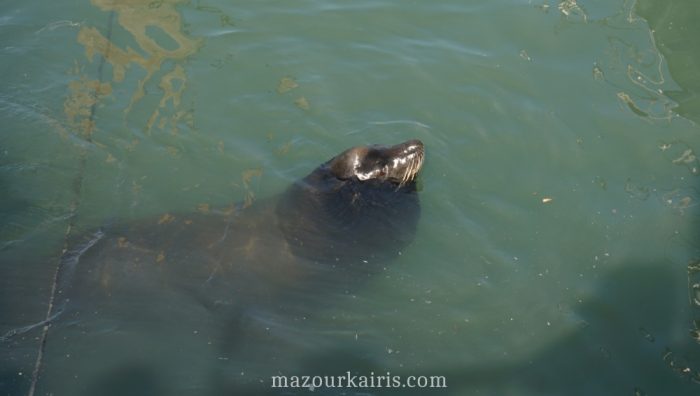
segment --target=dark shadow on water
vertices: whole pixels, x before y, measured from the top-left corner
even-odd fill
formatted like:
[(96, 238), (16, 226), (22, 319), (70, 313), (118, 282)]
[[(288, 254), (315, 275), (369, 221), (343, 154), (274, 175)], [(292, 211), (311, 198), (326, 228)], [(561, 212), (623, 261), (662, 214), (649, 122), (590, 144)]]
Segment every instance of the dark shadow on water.
[(19, 374), (23, 370), (6, 364), (0, 369), (0, 395), (6, 396), (7, 395), (20, 395), (27, 394), (30, 384), (31, 373), (20, 375)]
[(603, 278), (596, 289), (573, 313), (581, 320), (576, 330), (542, 351), (515, 364), (457, 368), (449, 367), (434, 371), (447, 376), (451, 395), (474, 394), (521, 394), (552, 395), (700, 395), (700, 346), (688, 335), (691, 318), (687, 292), (687, 280), (684, 268), (673, 267), (668, 263), (649, 264), (631, 263), (612, 272)]
[[(82, 395), (164, 395), (169, 394), (238, 395), (469, 395), (636, 395), (697, 395), (700, 390), (700, 346), (690, 334), (694, 313), (688, 299), (688, 275), (685, 267), (665, 262), (652, 263), (627, 263), (601, 276), (597, 286), (577, 304), (572, 307), (570, 314), (578, 323), (574, 329), (545, 348), (518, 361), (488, 363), (462, 367), (427, 367), (419, 373), (391, 369), (392, 375), (444, 375), (447, 379), (448, 389), (317, 389), (312, 392), (305, 389), (272, 389), (270, 376), (278, 374), (277, 369), (285, 370), (285, 374), (338, 375), (350, 371), (359, 375), (384, 372), (388, 369), (373, 359), (375, 350), (366, 350), (356, 342), (341, 345), (322, 336), (330, 328), (320, 328), (295, 319), (333, 308), (333, 298), (314, 299), (314, 293), (306, 293), (299, 296), (287, 295), (273, 306), (250, 302), (237, 305), (203, 307), (196, 300), (180, 308), (187, 312), (201, 312), (198, 321), (214, 323), (206, 330), (213, 341), (210, 347), (181, 344), (192, 340), (190, 323), (174, 322), (149, 328), (146, 335), (135, 329), (146, 348), (142, 350), (127, 338), (116, 341), (110, 333), (88, 339), (69, 325), (51, 331), (59, 352), (83, 344), (106, 349), (92, 356), (104, 360), (104, 369), (85, 379)], [(18, 394), (25, 386), (7, 366), (0, 379), (5, 394)], [(189, 393), (171, 380), (177, 373), (192, 374), (198, 388), (196, 393)], [(127, 350), (118, 357), (113, 353), (130, 348), (148, 358), (148, 363), (134, 364)], [(319, 332), (319, 346), (309, 350), (302, 344), (295, 344), (299, 339), (314, 340), (313, 331)], [(154, 356), (163, 346), (169, 350), (167, 356)], [(253, 369), (246, 378), (239, 375), (241, 368), (249, 369)], [(46, 361), (56, 371), (57, 356)], [(100, 332), (100, 327), (84, 330), (89, 333)], [(111, 347), (101, 346), (101, 340), (115, 344)], [(63, 346), (57, 343), (65, 336), (69, 337)], [(155, 342), (161, 344), (151, 350), (149, 345)], [(120, 332), (129, 331), (128, 327), (122, 326)], [(455, 349), (454, 353), (469, 353)], [(213, 353), (203, 350), (212, 347)], [(52, 391), (51, 386), (41, 390)]]
[(159, 379), (158, 374), (152, 367), (137, 363), (122, 366), (102, 377), (96, 379), (88, 384), (83, 396), (123, 396), (127, 395), (132, 396), (149, 396), (165, 394)]
[[(347, 389), (288, 390), (270, 389), (268, 384), (246, 388), (229, 388), (218, 394), (267, 395), (447, 395), (620, 395), (661, 395), (690, 396), (700, 394), (700, 347), (689, 334), (693, 316), (688, 303), (687, 280), (684, 268), (673, 267), (668, 263), (632, 263), (612, 271), (603, 277), (592, 294), (571, 312), (580, 322), (576, 329), (546, 348), (517, 362), (505, 364), (488, 364), (463, 367), (434, 367), (415, 373), (392, 371), (395, 375), (423, 375), (427, 372), (447, 376), (448, 389)], [(312, 373), (316, 375), (336, 375), (350, 371), (360, 374), (385, 372), (386, 368), (374, 363), (369, 352), (354, 348), (329, 350), (325, 353), (299, 356), (301, 373)]]
[[(597, 285), (569, 314), (579, 322), (574, 329), (545, 348), (519, 361), (456, 367), (427, 367), (420, 373), (391, 370), (393, 375), (442, 375), (447, 377), (448, 389), (319, 389), (313, 390), (271, 389), (268, 375), (275, 375), (273, 367), (295, 367), (289, 374), (338, 375), (350, 371), (357, 374), (382, 373), (388, 369), (372, 359), (376, 351), (366, 350), (356, 342), (346, 345), (331, 344), (310, 351), (299, 345), (289, 346), (288, 341), (318, 329), (293, 320), (297, 316), (309, 315), (333, 306), (332, 298), (313, 304), (313, 293), (295, 299), (290, 296), (274, 310), (241, 309), (236, 305), (203, 309), (196, 301), (185, 309), (189, 311), (201, 309), (203, 319), (218, 323), (208, 329), (214, 340), (214, 354), (206, 356), (193, 344), (190, 351), (203, 356), (194, 356), (178, 343), (189, 338), (176, 322), (164, 327), (163, 337), (171, 337), (161, 343), (173, 351), (172, 358), (156, 356), (147, 363), (133, 363), (127, 353), (84, 381), (82, 395), (147, 395), (190, 394), (168, 379), (174, 374), (160, 364), (171, 364), (180, 371), (192, 360), (192, 374), (201, 376), (197, 394), (212, 395), (431, 395), (612, 395), (697, 395), (700, 390), (700, 346), (690, 334), (694, 318), (688, 295), (688, 275), (685, 267), (665, 262), (654, 263), (627, 263), (601, 276)], [(26, 378), (19, 378), (11, 366), (3, 365), (0, 375), (0, 394), (16, 395), (26, 393)], [(247, 366), (249, 358), (257, 361), (261, 381), (239, 381), (237, 368)], [(69, 325), (61, 332), (59, 322), (53, 343), (66, 335), (73, 335)], [(65, 346), (94, 342), (83, 338), (79, 333)], [(147, 344), (157, 339), (158, 330), (154, 328), (143, 340)], [(276, 337), (265, 329), (279, 324)], [(109, 360), (113, 357), (108, 347), (102, 357)], [(47, 360), (55, 371), (57, 359)], [(131, 346), (128, 340), (121, 340), (124, 344), (124, 348)]]

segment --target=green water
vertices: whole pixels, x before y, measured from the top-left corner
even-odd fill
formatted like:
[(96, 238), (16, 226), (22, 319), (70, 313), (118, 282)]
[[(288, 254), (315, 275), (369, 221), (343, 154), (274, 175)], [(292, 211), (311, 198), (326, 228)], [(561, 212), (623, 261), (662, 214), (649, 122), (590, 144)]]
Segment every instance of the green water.
[[(90, 332), (70, 332), (77, 319), (58, 316), (48, 331), (35, 391), (36, 395), (198, 395), (231, 394), (231, 383), (244, 384), (247, 394), (312, 394), (303, 389), (275, 392), (269, 388), (268, 372), (302, 375), (384, 372), (400, 375), (444, 375), (448, 388), (413, 391), (365, 389), (317, 389), (313, 394), (528, 395), (694, 395), (700, 393), (700, 286), (698, 229), (700, 113), (698, 6), (695, 1), (519, 0), (409, 2), (387, 1), (226, 2), (222, 1), (4, 1), (0, 7), (0, 192), (0, 384), (0, 395), (29, 394), (55, 270), (66, 239), (116, 219), (128, 221), (168, 212), (193, 211), (271, 196), (343, 149), (357, 144), (394, 143), (417, 137), (426, 144), (426, 161), (421, 178), (422, 216), (414, 244), (353, 295), (337, 296), (332, 308), (311, 308), (301, 321), (282, 317), (274, 330), (285, 343), (271, 342), (263, 336), (249, 341), (247, 359), (224, 356), (209, 345), (233, 334), (214, 331), (224, 319), (185, 310), (181, 325), (127, 333), (83, 322)], [(131, 345), (142, 357), (130, 360), (121, 345)], [(187, 296), (173, 296), (173, 305), (186, 302)]]

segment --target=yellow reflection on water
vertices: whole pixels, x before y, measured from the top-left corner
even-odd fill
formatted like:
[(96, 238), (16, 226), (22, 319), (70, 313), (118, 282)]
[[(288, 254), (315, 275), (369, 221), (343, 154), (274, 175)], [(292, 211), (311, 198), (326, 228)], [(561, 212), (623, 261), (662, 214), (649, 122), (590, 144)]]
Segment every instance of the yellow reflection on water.
[[(122, 83), (130, 67), (134, 65), (144, 70), (146, 74), (138, 83), (128, 105), (124, 111), (125, 115), (145, 96), (145, 86), (161, 68), (165, 61), (180, 62), (197, 52), (203, 42), (199, 39), (194, 39), (184, 35), (182, 19), (175, 6), (188, 2), (184, 0), (91, 0), (92, 4), (104, 11), (115, 13), (116, 20), (120, 27), (129, 32), (138, 46), (137, 49), (119, 47), (95, 27), (83, 26), (78, 34), (77, 41), (84, 46), (88, 60), (93, 63), (95, 55), (99, 55), (112, 67), (112, 83)], [(181, 99), (187, 83), (187, 77), (181, 64), (176, 64), (173, 70), (162, 76), (158, 85), (164, 94), (157, 107), (152, 110), (145, 129), (149, 132), (155, 125), (161, 130), (169, 126), (172, 133), (177, 133), (177, 124), (182, 121), (191, 123), (191, 114), (180, 110)], [(91, 113), (91, 109), (96, 105), (100, 98), (111, 93), (110, 83), (93, 80), (84, 75), (79, 80), (70, 84), (68, 97), (65, 102), (65, 112), (70, 124), (84, 136), (90, 136), (94, 129)], [(166, 48), (149, 35), (148, 31), (158, 30), (176, 45), (172, 48)], [(169, 103), (171, 111), (164, 112)]]

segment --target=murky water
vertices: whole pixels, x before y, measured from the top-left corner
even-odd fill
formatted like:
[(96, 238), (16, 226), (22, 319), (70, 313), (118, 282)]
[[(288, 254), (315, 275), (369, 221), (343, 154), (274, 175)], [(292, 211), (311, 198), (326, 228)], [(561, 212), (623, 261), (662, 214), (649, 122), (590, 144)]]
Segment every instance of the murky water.
[[(694, 395), (700, 393), (700, 284), (698, 120), (700, 8), (695, 1), (531, 0), (409, 2), (249, 2), (154, 0), (9, 1), (0, 5), (0, 117), (0, 395), (125, 395), (311, 394), (308, 389), (270, 389), (270, 375), (329, 375), (381, 373), (446, 376), (447, 389), (315, 389), (315, 394), (570, 395)], [(211, 308), (186, 291), (163, 294), (154, 289), (83, 311), (90, 298), (65, 300), (73, 278), (57, 270), (61, 252), (102, 225), (137, 221), (177, 213), (202, 213), (269, 198), (348, 146), (421, 138), (428, 152), (420, 182), (422, 214), (414, 242), (381, 272), (350, 292), (313, 287), (252, 323), (241, 322), (229, 311)], [(119, 312), (114, 318), (90, 319), (97, 312)], [(144, 304), (152, 306), (153, 317), (138, 316)]]

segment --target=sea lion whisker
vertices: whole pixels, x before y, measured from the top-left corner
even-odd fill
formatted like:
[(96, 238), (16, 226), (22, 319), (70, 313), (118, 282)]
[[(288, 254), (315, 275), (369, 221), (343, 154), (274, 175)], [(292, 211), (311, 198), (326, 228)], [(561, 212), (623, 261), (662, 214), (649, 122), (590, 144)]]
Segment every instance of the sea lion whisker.
[(402, 180), (400, 184), (401, 185), (403, 185), (407, 183), (411, 178), (411, 174), (413, 170), (414, 165), (414, 161), (410, 161), (407, 169), (403, 175), (402, 176)]
[(404, 176), (405, 183), (412, 179), (412, 174), (414, 170), (415, 165), (415, 161), (411, 161), (407, 170)]

